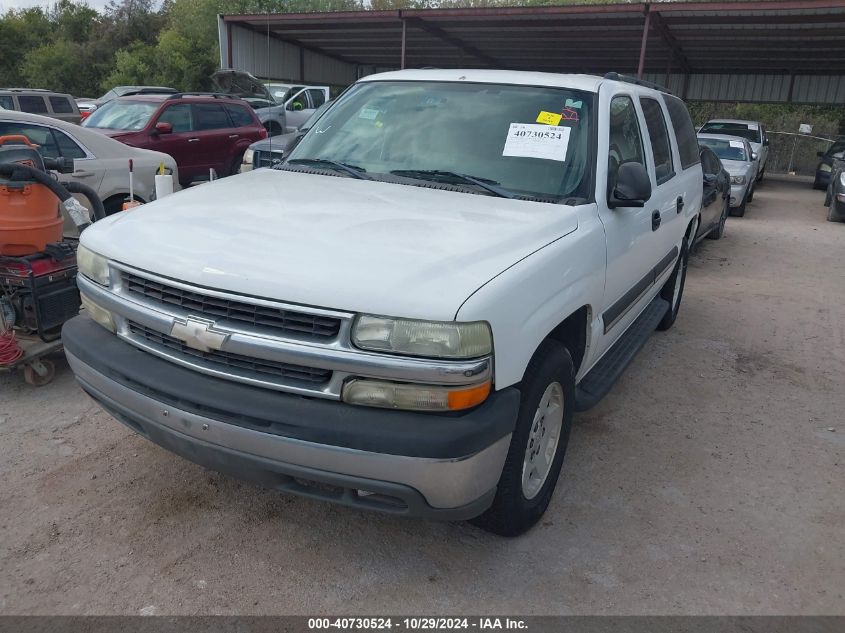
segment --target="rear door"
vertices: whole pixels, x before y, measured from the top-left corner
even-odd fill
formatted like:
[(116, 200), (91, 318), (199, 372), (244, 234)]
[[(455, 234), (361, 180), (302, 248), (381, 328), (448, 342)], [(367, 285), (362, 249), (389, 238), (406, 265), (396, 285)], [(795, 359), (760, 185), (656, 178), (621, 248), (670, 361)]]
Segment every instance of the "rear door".
[(652, 180), (652, 196), (647, 205), (652, 214), (653, 245), (656, 251), (655, 271), (657, 279), (670, 270), (679, 252), (677, 244), (685, 219), (683, 211), (686, 204), (685, 193), (678, 185), (678, 159), (673, 150), (667, 116), (657, 95), (648, 94), (639, 96), (639, 101), (646, 124), (647, 152), (649, 156), (649, 170)]
[(234, 147), (237, 141), (238, 133), (233, 127), (223, 103), (192, 103), (194, 127), (194, 138), (198, 139), (194, 145), (200, 150), (200, 159), (205, 170), (214, 169), (218, 176), (230, 175), (234, 158)]

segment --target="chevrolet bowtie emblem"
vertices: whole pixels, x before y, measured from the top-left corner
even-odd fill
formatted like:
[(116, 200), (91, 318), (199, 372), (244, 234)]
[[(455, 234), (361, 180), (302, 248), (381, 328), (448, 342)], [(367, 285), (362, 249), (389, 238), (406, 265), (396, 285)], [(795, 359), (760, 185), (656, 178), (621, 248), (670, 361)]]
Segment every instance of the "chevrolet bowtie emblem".
[(213, 350), (220, 350), (228, 339), (230, 334), (216, 330), (214, 322), (189, 316), (186, 320), (176, 319), (169, 335), (182, 341), (189, 347), (198, 351), (209, 352)]

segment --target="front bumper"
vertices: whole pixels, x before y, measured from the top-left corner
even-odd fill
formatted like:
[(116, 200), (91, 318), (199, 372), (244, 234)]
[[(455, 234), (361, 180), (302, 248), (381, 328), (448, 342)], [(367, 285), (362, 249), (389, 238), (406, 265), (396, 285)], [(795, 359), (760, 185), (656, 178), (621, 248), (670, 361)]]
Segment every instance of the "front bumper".
[(272, 391), (207, 376), (156, 357), (127, 344), (86, 317), (77, 317), (64, 324), (63, 340), (68, 360), (82, 388), (123, 423), (152, 441), (196, 463), (276, 489), (348, 505), (393, 513), (453, 520), (475, 517), (489, 507), (506, 457), (519, 405), (519, 393), (514, 387), (495, 392), (484, 404), (466, 413), (440, 415), (366, 408)]
[(732, 183), (730, 191), (730, 206), (734, 208), (741, 206), (746, 196), (748, 186), (747, 184), (739, 185), (733, 185)]

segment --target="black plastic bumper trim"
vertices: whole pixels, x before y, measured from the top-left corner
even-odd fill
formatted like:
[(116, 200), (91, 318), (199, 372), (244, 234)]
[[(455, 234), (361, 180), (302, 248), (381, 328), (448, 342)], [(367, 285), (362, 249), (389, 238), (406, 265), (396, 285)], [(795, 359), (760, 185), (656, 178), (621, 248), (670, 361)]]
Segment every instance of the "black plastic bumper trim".
[(338, 402), (283, 393), (216, 378), (181, 367), (143, 351), (121, 340), (87, 317), (79, 316), (67, 322), (62, 331), (64, 346), (72, 354), (99, 373), (130, 389), (180, 409), (249, 429), (299, 440), (365, 451), (405, 456), (445, 459), (462, 458), (483, 450), (513, 431), (521, 395), (514, 386), (495, 392), (480, 406), (462, 414), (433, 414), (359, 407)]

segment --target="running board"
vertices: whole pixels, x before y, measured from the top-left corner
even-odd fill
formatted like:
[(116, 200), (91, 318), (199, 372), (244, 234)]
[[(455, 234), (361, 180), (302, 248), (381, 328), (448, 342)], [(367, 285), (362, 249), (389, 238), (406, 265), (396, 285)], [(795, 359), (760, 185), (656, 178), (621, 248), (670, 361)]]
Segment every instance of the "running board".
[(580, 382), (576, 387), (575, 411), (585, 411), (596, 405), (609, 391), (654, 331), (669, 308), (669, 302), (657, 296), (645, 309), (622, 336)]

